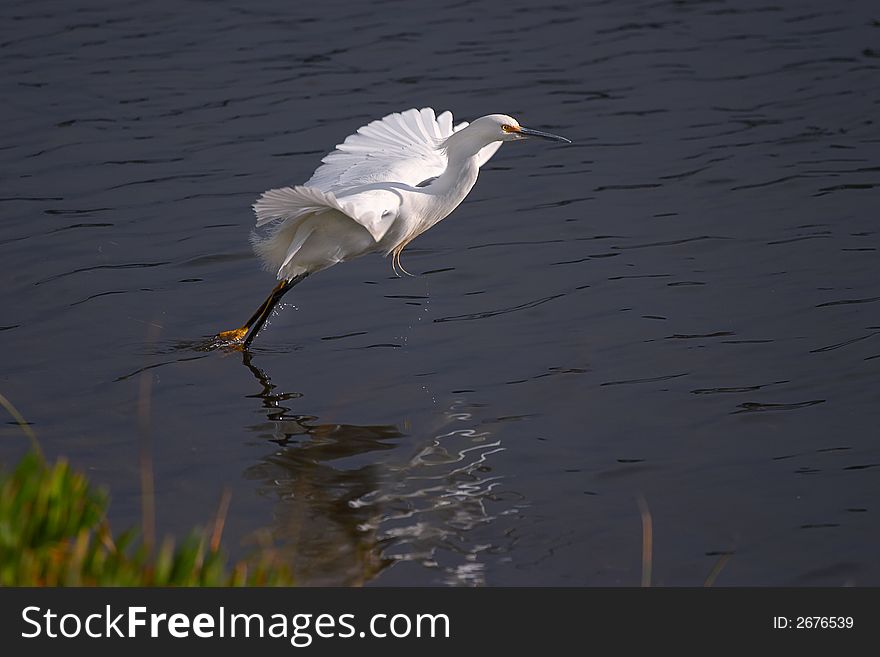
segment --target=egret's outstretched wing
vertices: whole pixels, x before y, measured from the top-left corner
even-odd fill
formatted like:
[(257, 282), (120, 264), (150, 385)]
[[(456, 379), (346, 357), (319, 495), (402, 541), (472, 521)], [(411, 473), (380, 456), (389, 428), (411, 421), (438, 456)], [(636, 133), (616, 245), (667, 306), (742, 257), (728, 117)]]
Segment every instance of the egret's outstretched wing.
[[(401, 183), (414, 186), (425, 180), (441, 175), (447, 166), (447, 157), (439, 145), (453, 133), (467, 126), (467, 121), (453, 126), (452, 114), (448, 111), (436, 116), (432, 108), (410, 109), (400, 113), (393, 113), (360, 128), (323, 159), (321, 165), (306, 184), (324, 191), (337, 192), (372, 183)], [(490, 158), (502, 143), (486, 146), (480, 153), (481, 165)]]
[(446, 168), (447, 158), (438, 147), (453, 131), (451, 114), (447, 111), (436, 117), (433, 109), (427, 108), (420, 110), (412, 109), (399, 113), (394, 113), (361, 127), (322, 159), (323, 163), (305, 184), (326, 191), (336, 192), (367, 184), (393, 182), (415, 186), (423, 180), (440, 175)]

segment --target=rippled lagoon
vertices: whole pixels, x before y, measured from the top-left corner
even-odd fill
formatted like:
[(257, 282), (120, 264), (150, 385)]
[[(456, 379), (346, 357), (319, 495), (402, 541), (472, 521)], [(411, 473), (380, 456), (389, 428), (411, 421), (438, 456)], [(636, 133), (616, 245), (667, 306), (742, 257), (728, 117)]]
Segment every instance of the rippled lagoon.
[[(139, 449), (145, 431), (153, 447), (159, 532), (181, 532), (212, 517), (224, 488), (232, 494), (224, 537), (241, 554), (267, 539), (281, 550), (302, 583), (400, 585), (639, 585), (641, 574), (641, 498), (654, 523), (653, 584), (701, 585), (712, 572), (716, 585), (879, 585), (880, 415), (880, 189), (880, 18), (875, 3), (708, 1), (562, 2), (536, 10), (533, 3), (432, 3), (430, 13), (405, 2), (247, 3), (3, 2), (0, 211), (0, 337), (5, 347), (0, 389), (26, 415), (50, 456), (64, 454), (112, 492), (111, 519), (122, 527), (140, 522)], [(467, 202), (403, 254), (413, 278), (394, 277), (389, 261), (371, 256), (324, 272), (299, 285), (248, 353), (197, 351), (192, 344), (245, 318), (274, 284), (249, 251), (250, 205), (262, 190), (307, 180), (323, 154), (362, 124), (390, 112), (423, 105), (452, 110), (460, 120), (498, 111), (575, 140), (572, 146), (505, 145), (487, 166)], [(14, 461), (27, 446), (11, 420), (4, 425), (0, 461)]]

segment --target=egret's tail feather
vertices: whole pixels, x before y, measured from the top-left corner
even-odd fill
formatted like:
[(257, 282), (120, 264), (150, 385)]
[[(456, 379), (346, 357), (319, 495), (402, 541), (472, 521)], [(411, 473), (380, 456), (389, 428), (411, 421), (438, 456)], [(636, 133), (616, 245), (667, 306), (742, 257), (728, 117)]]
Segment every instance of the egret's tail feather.
[(266, 227), (263, 231), (253, 230), (250, 239), (254, 251), (261, 261), (265, 269), (282, 276), (281, 269), (289, 261), (291, 245), (297, 242), (301, 245), (307, 235), (297, 235), (304, 219), (312, 215), (330, 209), (344, 211), (334, 195), (310, 187), (299, 186), (274, 189), (264, 192), (252, 206), (256, 215), (256, 229)]
[[(296, 186), (269, 190), (261, 195), (253, 207), (256, 214), (256, 228), (251, 237), (251, 242), (265, 269), (275, 272), (279, 280), (292, 277), (304, 272), (315, 272), (351, 257), (368, 251), (381, 240), (395, 219), (401, 195), (388, 190), (366, 190), (338, 199), (333, 193), (306, 186)], [(353, 230), (352, 223), (359, 225), (364, 230)]]
[(277, 273), (286, 257), (289, 245), (297, 229), (300, 222), (286, 222), (277, 224), (262, 232), (255, 230), (250, 234), (250, 240), (253, 250), (260, 260), (264, 269), (273, 273)]

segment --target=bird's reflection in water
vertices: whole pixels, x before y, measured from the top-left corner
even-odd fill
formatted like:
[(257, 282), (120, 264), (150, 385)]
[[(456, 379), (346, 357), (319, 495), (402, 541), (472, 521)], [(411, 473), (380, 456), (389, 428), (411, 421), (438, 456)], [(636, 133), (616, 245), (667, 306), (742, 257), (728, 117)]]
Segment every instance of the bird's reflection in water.
[(378, 489), (380, 464), (355, 457), (371, 452), (393, 449), (395, 440), (403, 435), (396, 426), (364, 426), (340, 424), (317, 424), (312, 417), (290, 414), (281, 402), (298, 397), (299, 393), (277, 393), (268, 375), (253, 363), (250, 352), (243, 352), (243, 362), (261, 384), (262, 390), (255, 396), (262, 400), (269, 422), (251, 428), (279, 446), (275, 452), (247, 470), (246, 477), (265, 482), (264, 491), (278, 497), (272, 533), (275, 545), (301, 585), (359, 585), (371, 579), (391, 562), (382, 556), (372, 516), (376, 513), (375, 507), (356, 506), (352, 502)]
[(437, 571), (441, 582), (450, 585), (480, 586), (486, 583), (485, 555), (506, 552), (509, 546), (497, 544), (504, 534), (500, 528), (490, 526), (522, 505), (520, 496), (510, 491), (500, 492), (501, 477), (493, 473), (489, 458), (504, 449), (491, 432), (482, 428), (449, 429), (450, 425), (473, 423), (472, 414), (459, 407), (466, 405), (459, 400), (443, 415), (441, 432), (417, 443), (412, 457), (402, 463), (388, 465), (385, 488), (356, 501), (355, 506), (372, 504), (382, 506), (381, 534), (387, 542), (384, 555), (400, 562), (411, 562)]
[(281, 403), (301, 396), (297, 393), (278, 393), (267, 374), (253, 363), (251, 354), (243, 351), (243, 362), (263, 387), (254, 397), (261, 399), (269, 421), (251, 428), (279, 448), (246, 471), (246, 477), (264, 482), (264, 492), (278, 498), (272, 532), (275, 545), (302, 585), (361, 585), (394, 563), (409, 562), (434, 570), (439, 577), (419, 578), (420, 583), (431, 581), (457, 585), (481, 585), (485, 583), (485, 555), (506, 552), (510, 545), (498, 545), (497, 538), (511, 535), (503, 530), (481, 531), (502, 516), (511, 523), (523, 505), (520, 497), (511, 491), (499, 492), (500, 477), (492, 472), (488, 458), (504, 449), (488, 430), (471, 428), (451, 429), (450, 425), (470, 424), (471, 415), (454, 404), (429, 437), (405, 436), (396, 425), (372, 426), (316, 423), (315, 417), (293, 414)]

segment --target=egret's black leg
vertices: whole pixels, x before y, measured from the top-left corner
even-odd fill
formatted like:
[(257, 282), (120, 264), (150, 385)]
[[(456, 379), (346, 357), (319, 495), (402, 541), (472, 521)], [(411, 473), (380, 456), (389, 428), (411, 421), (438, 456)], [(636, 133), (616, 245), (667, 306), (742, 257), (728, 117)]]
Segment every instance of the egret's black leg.
[(281, 281), (273, 290), (269, 297), (261, 308), (256, 312), (249, 321), (250, 331), (243, 343), (245, 348), (247, 348), (261, 329), (274, 308), (284, 295), (294, 286), (305, 278), (309, 274), (303, 274), (290, 280)]
[(268, 318), (274, 308), (287, 291), (303, 280), (309, 274), (305, 273), (288, 280), (282, 280), (273, 289), (268, 297), (258, 308), (243, 327), (219, 333), (216, 338), (226, 342), (237, 342), (244, 338), (243, 346), (247, 347), (253, 340)]

